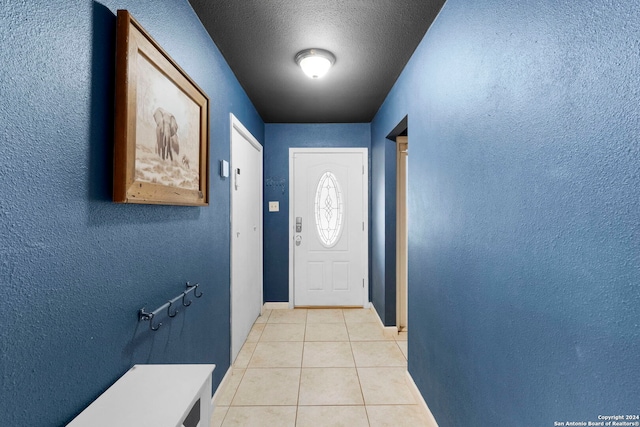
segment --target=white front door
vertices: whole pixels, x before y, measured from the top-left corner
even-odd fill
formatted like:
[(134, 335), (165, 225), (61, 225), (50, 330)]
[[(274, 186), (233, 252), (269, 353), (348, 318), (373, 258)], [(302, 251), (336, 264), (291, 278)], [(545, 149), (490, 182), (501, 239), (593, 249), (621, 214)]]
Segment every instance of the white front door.
[(368, 306), (368, 160), (366, 148), (344, 148), (310, 149), (290, 148), (290, 228), (292, 263), (292, 278), (293, 306)]
[(262, 303), (262, 280), (263, 276), (262, 259), (262, 147), (232, 114), (231, 119), (231, 243), (231, 361), (233, 362), (245, 341), (252, 326), (261, 311)]

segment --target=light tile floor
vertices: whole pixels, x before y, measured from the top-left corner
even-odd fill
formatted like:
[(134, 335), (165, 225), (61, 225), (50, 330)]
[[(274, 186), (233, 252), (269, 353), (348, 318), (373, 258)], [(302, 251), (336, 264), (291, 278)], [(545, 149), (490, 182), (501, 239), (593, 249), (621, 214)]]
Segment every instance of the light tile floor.
[(267, 310), (255, 323), (232, 368), (230, 376), (216, 397), (216, 405), (210, 427), (267, 427), (340, 426), (357, 427), (410, 426), (430, 426), (427, 416), (414, 397), (406, 379), (407, 351), (406, 334), (385, 336), (375, 313), (364, 309), (296, 309), (292, 310)]

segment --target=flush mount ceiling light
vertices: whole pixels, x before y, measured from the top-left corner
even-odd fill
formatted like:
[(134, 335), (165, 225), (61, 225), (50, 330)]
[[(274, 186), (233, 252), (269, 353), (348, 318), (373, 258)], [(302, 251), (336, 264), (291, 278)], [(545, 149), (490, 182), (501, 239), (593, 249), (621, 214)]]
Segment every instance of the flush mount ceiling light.
[(305, 74), (309, 77), (315, 79), (323, 77), (335, 62), (336, 58), (332, 53), (326, 50), (314, 48), (306, 49), (298, 53), (295, 58), (296, 63), (300, 66)]

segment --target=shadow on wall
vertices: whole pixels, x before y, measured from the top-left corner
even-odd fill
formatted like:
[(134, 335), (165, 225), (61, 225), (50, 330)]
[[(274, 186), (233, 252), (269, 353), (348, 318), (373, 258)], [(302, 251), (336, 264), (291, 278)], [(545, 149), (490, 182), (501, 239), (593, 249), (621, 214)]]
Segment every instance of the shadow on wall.
[(115, 51), (116, 17), (107, 7), (97, 2), (93, 2), (92, 64), (91, 69), (90, 132), (89, 175), (89, 199), (93, 201), (106, 201), (110, 202), (112, 198), (113, 165), (113, 141), (115, 73)]

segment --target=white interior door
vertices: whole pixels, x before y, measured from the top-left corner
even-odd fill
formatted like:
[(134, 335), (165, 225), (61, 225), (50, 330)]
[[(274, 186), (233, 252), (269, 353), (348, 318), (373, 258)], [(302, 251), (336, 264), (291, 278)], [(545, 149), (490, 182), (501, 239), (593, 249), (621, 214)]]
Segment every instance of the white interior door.
[(261, 311), (263, 297), (262, 232), (262, 147), (232, 114), (231, 119), (231, 240), (231, 361), (233, 362), (245, 341), (252, 326)]
[(291, 192), (290, 197), (290, 218), (292, 266), (292, 275), (293, 306), (368, 306), (368, 164), (367, 150), (362, 148), (340, 149), (299, 149), (291, 148), (290, 153)]

